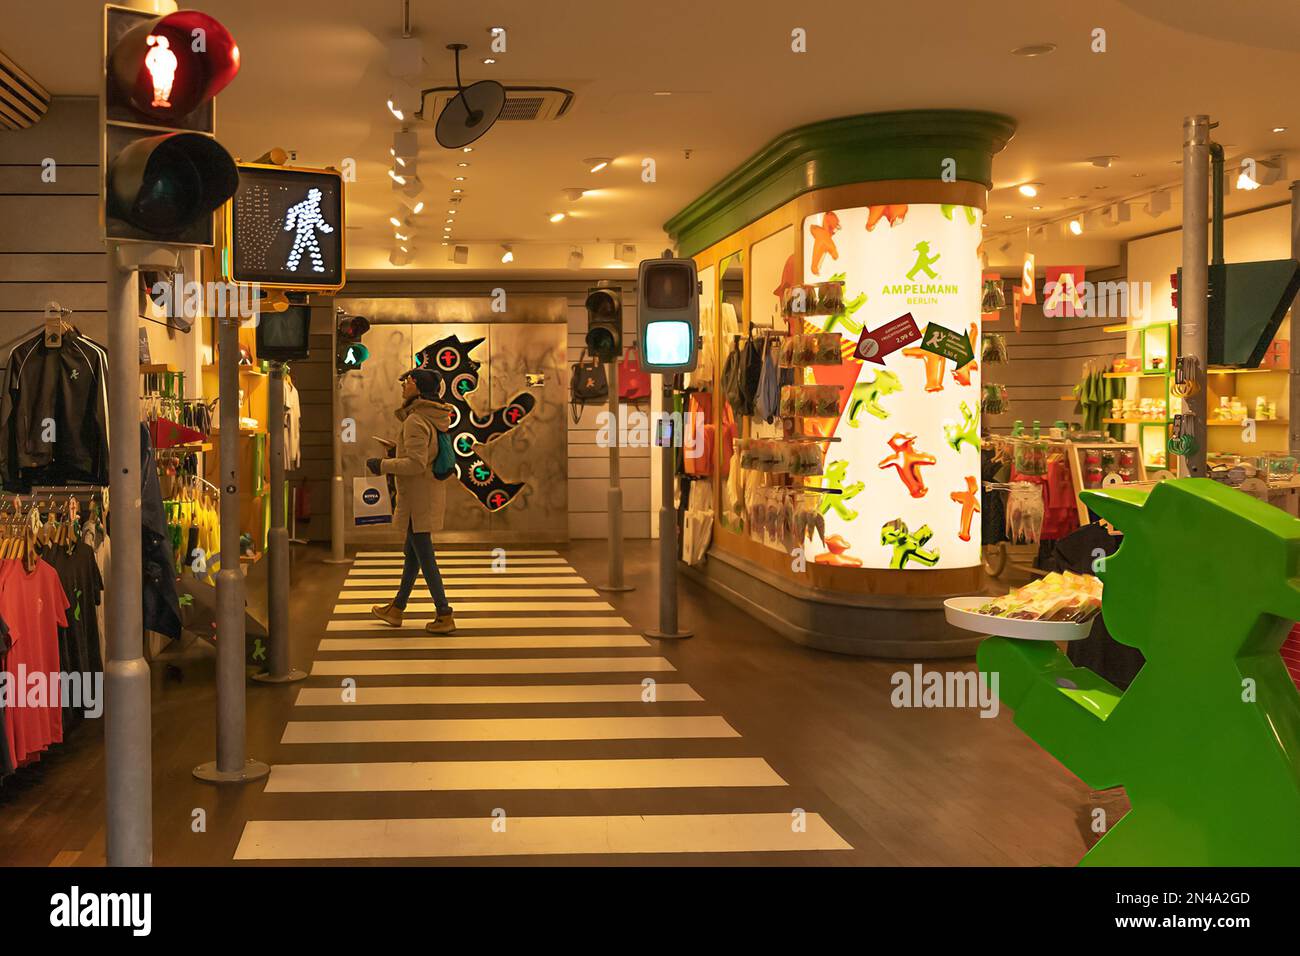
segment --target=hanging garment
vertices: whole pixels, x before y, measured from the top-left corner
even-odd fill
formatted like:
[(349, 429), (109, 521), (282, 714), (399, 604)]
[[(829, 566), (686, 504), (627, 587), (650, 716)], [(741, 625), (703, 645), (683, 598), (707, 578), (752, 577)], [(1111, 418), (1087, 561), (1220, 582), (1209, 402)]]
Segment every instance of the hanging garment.
[(291, 470), (301, 467), (301, 405), (299, 393), (291, 378), (287, 374), (284, 378), (285, 412), (285, 468)]
[[(142, 607), (144, 628), (177, 640), (181, 634), (181, 616), (175, 581), (175, 561), (157, 473), (157, 468), (147, 427), (141, 423), (141, 467), (142, 477), (141, 500), (142, 567)], [(232, 556), (231, 563), (235, 563), (237, 556)]]
[(777, 361), (779, 346), (775, 337), (768, 337), (762, 349), (761, 365), (754, 410), (754, 417), (758, 420), (769, 423), (778, 416), (780, 409), (781, 376)]
[[(16, 769), (10, 746), (11, 734), (6, 730), (8, 722), (13, 715), (7, 715), (3, 695), (0, 695), (0, 779), (11, 773)], [(0, 664), (4, 664), (11, 642), (8, 626), (0, 616)]]
[[(67, 651), (62, 661), (62, 668), (65, 672), (92, 675), (103, 671), (97, 612), (101, 602), (103, 585), (93, 549), (78, 540), (71, 549), (59, 546), (49, 549), (43, 558), (55, 571), (69, 603), (64, 645)], [(65, 706), (63, 716), (65, 727), (74, 726), (84, 717), (84, 709)]]
[[(19, 560), (7, 560), (0, 564), (0, 615), (8, 625), (11, 646), (5, 657), (4, 668), (9, 674), (46, 675), (57, 674), (60, 670), (58, 628), (67, 626), (67, 600), (55, 570), (45, 560), (37, 560), (30, 573)], [(24, 706), (13, 708), (6, 713), (5, 733), (13, 764), (17, 767), (36, 759), (50, 746), (63, 740), (62, 714), (47, 693), (44, 703), (27, 699)], [(58, 688), (46, 688), (57, 695)]]
[(8, 491), (27, 491), (33, 484), (58, 485), (73, 483), (108, 484), (107, 352), (102, 346), (72, 329), (64, 333), (60, 347), (46, 347), (42, 329), (12, 349), (0, 383), (0, 478)]

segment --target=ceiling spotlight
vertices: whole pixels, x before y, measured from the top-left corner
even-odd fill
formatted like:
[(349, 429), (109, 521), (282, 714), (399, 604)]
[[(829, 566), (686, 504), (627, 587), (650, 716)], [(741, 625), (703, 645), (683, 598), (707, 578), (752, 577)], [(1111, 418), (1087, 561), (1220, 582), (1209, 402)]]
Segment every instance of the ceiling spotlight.
[(467, 167), (470, 165), (468, 162), (461, 162), (457, 164), (457, 166), (462, 168)]
[(1157, 190), (1151, 194), (1146, 207), (1147, 214), (1153, 218), (1157, 217), (1170, 209), (1171, 205), (1171, 197), (1168, 190)]
[(414, 205), (410, 207), (412, 214), (420, 214), (423, 210), (425, 205), (423, 201), (416, 201)]
[(468, 145), (461, 148), (464, 153), (473, 152), (473, 147)]
[(497, 61), (493, 58), (485, 58), (481, 61), (485, 65), (494, 65)]
[(392, 169), (387, 171), (390, 178), (398, 185), (405, 185), (407, 181), (406, 178)]
[(1077, 218), (1069, 220), (1068, 227), (1070, 233), (1076, 236), (1081, 235), (1083, 231), (1083, 223)]
[(514, 261), (514, 256), (512, 246), (508, 244), (503, 244), (501, 247), (503, 251), (501, 258), (501, 262), (505, 265)]
[(1087, 157), (1087, 161), (1096, 167), (1101, 168), (1108, 168), (1112, 165), (1113, 161), (1120, 157), (1113, 155), (1098, 155), (1098, 156)]
[(395, 238), (400, 241), (408, 241), (411, 237), (410, 235), (404, 234), (400, 231), (395, 231)]
[(423, 188), (422, 182), (418, 176), (413, 174), (408, 174), (402, 178), (402, 183), (396, 186), (408, 197), (414, 198), (422, 192)]
[(582, 267), (584, 256), (583, 250), (579, 247), (574, 247), (571, 251), (568, 258), (568, 268), (577, 270)]
[(404, 129), (394, 133), (393, 144), (390, 150), (390, 155), (396, 158), (408, 160), (414, 159), (418, 156), (419, 148), (417, 135), (414, 131)]
[(565, 213), (559, 212), (550, 215), (549, 220), (552, 223), (557, 223), (561, 221), (566, 218)]
[(453, 248), (452, 257), (452, 261), (458, 264), (467, 264), (469, 256), (469, 246), (458, 245)]
[(1043, 184), (1041, 183), (1024, 183), (1019, 186), (1018, 190), (1021, 195), (1030, 198), (1036, 197)]
[(1005, 239), (998, 247), (1000, 252), (1004, 254), (1010, 250), (1011, 246), (1011, 242), (1009, 239)]
[(399, 246), (390, 253), (389, 261), (394, 266), (405, 266), (410, 264), (413, 259), (413, 254), (409, 249)]
[(1110, 225), (1119, 225), (1131, 221), (1131, 208), (1129, 203), (1125, 202), (1118, 202), (1108, 207), (1106, 215)]
[(583, 164), (589, 167), (589, 172), (594, 173), (598, 173), (607, 167), (613, 161), (609, 158), (599, 157), (591, 157), (583, 160)]
[(587, 190), (582, 188), (574, 187), (563, 189), (563, 194), (569, 202), (574, 202), (580, 199), (586, 194)]
[(1049, 54), (1055, 51), (1057, 47), (1055, 43), (1047, 42), (1027, 45), (1016, 48), (1011, 51), (1012, 55), (1023, 57), (1035, 57)]
[(402, 221), (395, 217), (390, 217), (390, 223), (396, 228), (401, 228), (404, 224)]
[(1042, 208), (1042, 206), (1036, 204), (1031, 206), (1031, 210), (1034, 211), (1040, 211)]
[(1278, 134), (1286, 132), (1288, 128), (1284, 126), (1280, 126), (1276, 127), (1272, 127), (1272, 131), (1274, 134)]
[(614, 260), (621, 262), (631, 262), (636, 261), (636, 246), (633, 244), (615, 243), (614, 248)]
[(390, 153), (392, 153), (394, 160), (398, 166), (405, 167), (407, 164), (405, 159), (401, 157), (396, 156), (394, 151), (390, 149)]
[(1279, 156), (1266, 161), (1262, 160), (1257, 161), (1248, 159), (1243, 162), (1236, 184), (1236, 188), (1244, 190), (1252, 190), (1275, 183), (1285, 173), (1285, 160)]
[(386, 102), (387, 107), (395, 118), (400, 121), (405, 121), (405, 114), (395, 105), (394, 100), (390, 98)]
[(460, 182), (466, 181), (466, 177), (462, 175), (463, 176), (457, 176), (455, 177), (455, 181)]
[(655, 96), (664, 97), (673, 95), (671, 91), (654, 91), (653, 94)]
[(1013, 215), (1009, 214), (1004, 214), (1004, 217), (1003, 215), (1004, 220), (1011, 220), (1014, 218)]
[(460, 188), (453, 188), (452, 193), (455, 194), (460, 194), (464, 191)]

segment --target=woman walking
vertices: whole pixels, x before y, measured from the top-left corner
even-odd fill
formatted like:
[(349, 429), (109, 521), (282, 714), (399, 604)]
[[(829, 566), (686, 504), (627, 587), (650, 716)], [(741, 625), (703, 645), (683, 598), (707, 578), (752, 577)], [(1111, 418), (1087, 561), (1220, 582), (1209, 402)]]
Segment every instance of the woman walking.
[(424, 628), (431, 634), (450, 634), (456, 630), (452, 608), (448, 602), (432, 544), (432, 532), (442, 528), (445, 500), (445, 486), (433, 476), (432, 467), (438, 451), (438, 432), (445, 432), (451, 426), (453, 411), (451, 406), (437, 401), (439, 380), (436, 372), (417, 367), (401, 377), (403, 405), (394, 413), (403, 426), (395, 457), (383, 459), (370, 458), (366, 466), (373, 475), (390, 474), (395, 478), (397, 494), (393, 525), (405, 529), (404, 567), (400, 585), (392, 603), (372, 607), (373, 615), (390, 626), (399, 627), (418, 572), (422, 572), (435, 604), (436, 616)]

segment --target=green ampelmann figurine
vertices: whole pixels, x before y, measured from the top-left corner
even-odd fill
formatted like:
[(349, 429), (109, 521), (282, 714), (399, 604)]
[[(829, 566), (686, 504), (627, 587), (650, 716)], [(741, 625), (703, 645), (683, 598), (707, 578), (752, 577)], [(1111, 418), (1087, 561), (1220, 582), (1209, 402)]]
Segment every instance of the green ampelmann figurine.
[(1300, 697), (1278, 651), (1300, 611), (1300, 522), (1274, 507), (1207, 478), (1162, 481), (1151, 492), (1123, 487), (1081, 494), (1089, 507), (1125, 534), (1118, 552), (1101, 563), (1104, 620), (1114, 639), (1141, 650), (1146, 662), (1124, 693), (1089, 670), (1075, 667), (1052, 643), (988, 637), (977, 651), (980, 671), (999, 673), (1000, 699), (1015, 712), (1015, 724), (1095, 790), (1124, 786), (1133, 809), (1110, 827), (1080, 863), (1092, 866), (1294, 866), (1300, 863)]

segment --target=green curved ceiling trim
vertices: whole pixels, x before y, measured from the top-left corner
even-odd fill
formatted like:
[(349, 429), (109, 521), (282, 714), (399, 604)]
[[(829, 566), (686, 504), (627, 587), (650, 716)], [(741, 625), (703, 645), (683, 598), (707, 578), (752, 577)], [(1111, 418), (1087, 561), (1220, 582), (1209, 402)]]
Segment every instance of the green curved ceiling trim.
[(1010, 116), (990, 112), (961, 110), (911, 110), (849, 116), (818, 122), (785, 132), (665, 223), (664, 228), (677, 245), (681, 256), (692, 256), (803, 193), (846, 184), (887, 180), (940, 180), (944, 159), (956, 160), (955, 178), (992, 188), (991, 159), (1013, 136), (1016, 123)]

